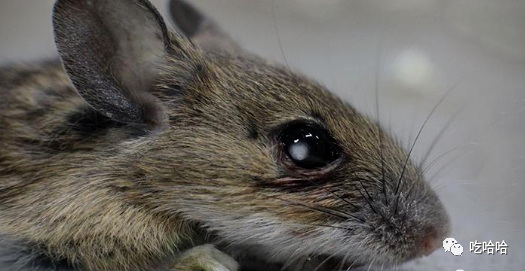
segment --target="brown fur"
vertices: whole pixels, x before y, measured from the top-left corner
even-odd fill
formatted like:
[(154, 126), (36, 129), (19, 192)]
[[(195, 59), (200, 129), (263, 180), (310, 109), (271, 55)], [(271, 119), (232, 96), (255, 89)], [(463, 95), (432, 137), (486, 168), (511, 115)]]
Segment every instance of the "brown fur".
[[(61, 66), (54, 62), (28, 68), (6, 68), (0, 74), (0, 232), (32, 244), (40, 252), (54, 259), (65, 259), (71, 264), (89, 270), (143, 270), (169, 261), (177, 252), (198, 242), (201, 229), (208, 230), (221, 240), (222, 227), (213, 228), (204, 213), (249, 215), (258, 214), (279, 218), (280, 223), (305, 225), (298, 234), (315, 234), (320, 228), (311, 225), (332, 223), (338, 219), (293, 203), (297, 202), (358, 214), (371, 221), (377, 216), (370, 212), (363, 196), (361, 185), (377, 199), (377, 206), (385, 212), (391, 212), (392, 206), (382, 204), (382, 173), (386, 172), (387, 199), (393, 201), (395, 188), (403, 170), (406, 154), (385, 132), (380, 133), (377, 125), (312, 81), (255, 57), (195, 49), (188, 43), (178, 39), (189, 50), (192, 60), (181, 64), (180, 57), (170, 56), (151, 92), (168, 120), (165, 128), (149, 132), (141, 131), (132, 125), (116, 122), (97, 112), (77, 94)], [(283, 124), (298, 119), (313, 121), (326, 128), (341, 148), (344, 157), (331, 169), (308, 174), (288, 167), (281, 156), (275, 135)], [(440, 204), (431, 190), (423, 181), (418, 169), (409, 162), (404, 174), (402, 190), (416, 189), (421, 210), (431, 217), (430, 222), (443, 218)], [(380, 223), (370, 222), (368, 230), (376, 232), (377, 238), (390, 245), (397, 240), (380, 228)], [(401, 233), (411, 225), (424, 230), (428, 222), (409, 222), (392, 222)], [(419, 233), (415, 230), (403, 236), (407, 248), (419, 239)], [(415, 256), (409, 248), (396, 254), (399, 262)], [(400, 214), (413, 214), (402, 199)], [(358, 209), (331, 195), (333, 189)], [(382, 145), (377, 144), (380, 134)]]

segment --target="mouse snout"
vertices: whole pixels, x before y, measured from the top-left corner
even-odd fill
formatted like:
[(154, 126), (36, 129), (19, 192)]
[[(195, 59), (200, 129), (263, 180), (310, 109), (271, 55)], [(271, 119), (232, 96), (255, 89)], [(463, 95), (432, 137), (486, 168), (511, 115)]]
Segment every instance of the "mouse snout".
[(412, 251), (412, 257), (428, 256), (442, 245), (443, 240), (448, 237), (448, 234), (450, 225), (448, 217), (441, 203), (436, 198), (426, 203), (422, 202), (415, 208), (404, 210), (407, 218), (404, 222), (406, 229), (410, 228), (412, 230), (404, 232), (409, 234), (405, 237), (405, 241), (409, 243), (412, 242), (410, 250)]
[[(435, 193), (425, 185), (421, 185), (418, 191), (412, 190), (413, 193), (399, 193), (397, 197), (392, 197), (382, 201), (380, 200), (364, 204), (364, 210), (367, 210), (367, 223), (370, 223), (370, 233), (377, 236), (378, 246), (381, 246), (378, 250), (384, 252), (383, 255), (390, 255), (389, 259), (384, 260), (390, 263), (401, 263), (416, 258), (429, 255), (441, 246), (442, 242), (448, 235), (450, 224), (448, 216), (442, 204)], [(374, 198), (378, 198), (382, 195), (378, 193)]]
[(421, 204), (418, 209), (420, 209), (415, 213), (411, 213), (410, 210), (406, 210), (411, 218), (407, 222), (412, 228), (412, 237), (408, 237), (408, 240), (412, 239), (414, 243), (412, 250), (415, 257), (427, 256), (429, 255), (442, 245), (443, 240), (447, 237), (449, 230), (449, 219), (441, 203), (437, 200), (430, 205)]

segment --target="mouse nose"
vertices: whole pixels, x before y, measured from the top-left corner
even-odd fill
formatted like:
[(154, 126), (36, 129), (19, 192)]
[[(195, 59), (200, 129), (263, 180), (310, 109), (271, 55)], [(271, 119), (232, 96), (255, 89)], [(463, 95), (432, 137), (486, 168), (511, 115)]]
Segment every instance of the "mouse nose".
[(431, 230), (424, 236), (423, 237), (421, 241), (421, 255), (427, 256), (429, 255), (438, 248), (440, 247), (441, 242), (440, 235), (439, 237), (435, 230)]
[(439, 242), (435, 241), (437, 240), (435, 237), (431, 236), (424, 239), (423, 244), (422, 253), (424, 256), (428, 256), (429, 255), (438, 248), (439, 248)]

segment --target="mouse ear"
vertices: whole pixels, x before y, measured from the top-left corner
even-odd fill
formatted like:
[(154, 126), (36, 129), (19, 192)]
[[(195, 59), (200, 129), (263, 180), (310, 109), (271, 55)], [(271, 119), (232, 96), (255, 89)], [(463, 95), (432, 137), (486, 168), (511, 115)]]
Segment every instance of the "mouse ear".
[(91, 106), (104, 115), (118, 122), (140, 125), (152, 129), (162, 124), (162, 110), (156, 104), (155, 99), (148, 92), (153, 86), (161, 68), (167, 61), (167, 51), (173, 54), (178, 49), (183, 56), (182, 51), (189, 48), (180, 43), (185, 41), (169, 33), (163, 20), (156, 9), (146, 0), (58, 0), (55, 5), (53, 15), (53, 24), (56, 44), (65, 69), (78, 92)]
[(180, 31), (194, 43), (204, 50), (219, 50), (231, 53), (239, 53), (243, 51), (231, 37), (224, 32), (222, 30), (215, 21), (202, 14), (200, 11), (190, 4), (183, 0), (171, 0), (169, 9), (174, 23)]

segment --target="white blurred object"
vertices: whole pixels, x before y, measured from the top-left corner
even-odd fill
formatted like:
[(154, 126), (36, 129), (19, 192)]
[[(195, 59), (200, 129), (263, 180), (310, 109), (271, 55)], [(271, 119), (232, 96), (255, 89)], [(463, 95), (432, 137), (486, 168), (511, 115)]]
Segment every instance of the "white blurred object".
[(398, 84), (413, 91), (423, 91), (429, 88), (428, 87), (433, 85), (435, 75), (434, 66), (428, 55), (421, 50), (417, 49), (408, 49), (400, 54), (395, 60), (392, 65), (391, 71), (393, 76), (393, 80)]

